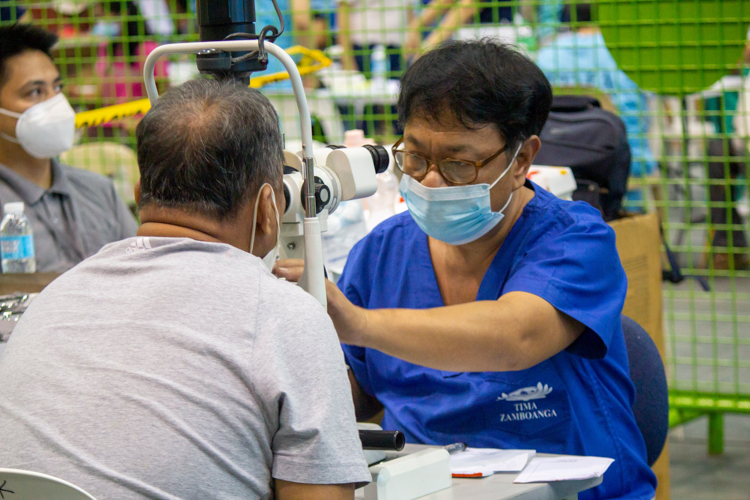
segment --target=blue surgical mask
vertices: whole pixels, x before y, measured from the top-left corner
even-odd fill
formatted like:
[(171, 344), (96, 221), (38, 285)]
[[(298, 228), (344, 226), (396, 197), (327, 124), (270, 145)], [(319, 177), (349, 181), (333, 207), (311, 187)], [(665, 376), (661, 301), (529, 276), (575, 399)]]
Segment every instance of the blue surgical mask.
[(421, 229), (430, 237), (452, 245), (461, 245), (475, 241), (489, 232), (505, 217), (503, 212), (512, 199), (513, 192), (501, 210), (497, 212), (492, 212), (491, 205), (490, 190), (506, 175), (515, 161), (521, 146), (520, 144), (507, 169), (491, 184), (480, 184), (435, 188), (426, 187), (408, 175), (403, 175), (399, 188), (412, 217)]

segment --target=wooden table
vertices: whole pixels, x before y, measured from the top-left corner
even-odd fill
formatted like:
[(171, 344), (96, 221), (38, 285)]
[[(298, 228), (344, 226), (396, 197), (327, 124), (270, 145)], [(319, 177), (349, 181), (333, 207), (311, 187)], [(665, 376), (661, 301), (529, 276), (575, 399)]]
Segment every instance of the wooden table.
[(19, 274), (0, 274), (0, 295), (7, 295), (16, 292), (35, 293), (39, 292), (60, 275), (60, 273), (55, 273), (47, 272), (45, 273)]

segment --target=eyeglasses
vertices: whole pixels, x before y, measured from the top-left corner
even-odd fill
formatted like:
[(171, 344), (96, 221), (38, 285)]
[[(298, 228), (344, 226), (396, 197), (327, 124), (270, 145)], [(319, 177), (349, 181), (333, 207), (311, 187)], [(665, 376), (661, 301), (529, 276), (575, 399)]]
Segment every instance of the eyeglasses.
[[(508, 143), (494, 154), (483, 160), (477, 162), (447, 158), (440, 161), (436, 164), (441, 175), (449, 182), (455, 185), (461, 185), (468, 184), (476, 180), (479, 170), (502, 153), (508, 149)], [(392, 152), (397, 165), (401, 171), (418, 181), (422, 180), (426, 175), (432, 162), (429, 158), (415, 152), (397, 149), (403, 141), (403, 137), (392, 146)]]

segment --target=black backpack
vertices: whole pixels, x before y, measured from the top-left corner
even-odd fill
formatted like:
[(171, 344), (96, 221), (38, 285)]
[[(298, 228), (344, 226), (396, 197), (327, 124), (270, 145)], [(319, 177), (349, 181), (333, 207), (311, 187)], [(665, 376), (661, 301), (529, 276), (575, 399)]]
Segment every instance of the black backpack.
[(573, 195), (573, 199), (587, 201), (601, 210), (605, 220), (609, 221), (617, 218), (622, 206), (622, 201), (626, 191), (631, 159), (631, 154), (624, 123), (618, 116), (601, 108), (598, 100), (589, 96), (566, 96), (555, 96), (548, 119), (540, 135), (542, 146), (534, 161), (537, 165), (567, 166), (572, 169), (579, 187)]

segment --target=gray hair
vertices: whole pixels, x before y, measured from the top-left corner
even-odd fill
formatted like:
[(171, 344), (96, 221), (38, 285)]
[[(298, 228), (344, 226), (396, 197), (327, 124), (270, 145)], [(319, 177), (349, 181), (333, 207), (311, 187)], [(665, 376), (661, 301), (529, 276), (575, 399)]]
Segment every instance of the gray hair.
[(137, 154), (141, 177), (141, 207), (152, 203), (166, 207), (183, 209), (219, 220), (235, 217), (243, 205), (254, 198), (263, 184), (267, 182), (277, 189), (281, 186), (283, 171), (283, 157), (282, 142), (277, 113), (266, 97), (259, 92), (237, 82), (197, 79), (171, 89), (161, 96), (137, 127)]

